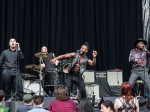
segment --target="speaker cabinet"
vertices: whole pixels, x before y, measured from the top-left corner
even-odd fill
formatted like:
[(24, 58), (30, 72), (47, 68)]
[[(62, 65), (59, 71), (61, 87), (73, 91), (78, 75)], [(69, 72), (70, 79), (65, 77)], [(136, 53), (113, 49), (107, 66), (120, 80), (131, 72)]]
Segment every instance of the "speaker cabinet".
[(99, 99), (99, 85), (97, 84), (86, 84), (85, 86), (87, 97), (92, 98), (93, 95), (95, 95), (95, 98)]
[[(19, 101), (7, 101), (3, 103), (3, 106), (8, 107), (10, 108), (10, 112), (16, 112), (18, 107), (21, 105), (23, 105), (23, 102)], [(1, 112), (1, 111), (0, 110), (0, 112)]]
[(93, 70), (86, 70), (83, 74), (82, 76), (84, 80), (84, 83), (94, 83), (95, 81), (95, 71)]
[(56, 99), (56, 97), (44, 97), (44, 103), (43, 108), (48, 109), (48, 107), (52, 101)]
[(110, 86), (120, 86), (121, 85), (123, 81), (123, 77), (122, 72), (121, 70), (107, 70), (107, 81)]

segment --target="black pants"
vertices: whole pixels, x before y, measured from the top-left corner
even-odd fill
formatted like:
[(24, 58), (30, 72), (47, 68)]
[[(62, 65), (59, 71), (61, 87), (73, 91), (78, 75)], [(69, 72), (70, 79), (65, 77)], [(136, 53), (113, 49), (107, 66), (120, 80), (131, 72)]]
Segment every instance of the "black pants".
[(12, 89), (12, 85), (14, 81), (14, 85), (15, 87), (14, 86), (15, 90), (16, 88), (15, 88), (17, 85), (17, 97), (18, 96), (20, 101), (24, 100), (23, 99), (23, 92), (22, 77), (20, 71), (14, 70), (10, 70), (4, 69), (2, 74), (3, 80), (5, 84), (5, 91), (4, 89), (5, 93), (5, 99), (7, 100), (11, 97), (10, 94), (10, 93)]
[(80, 91), (81, 99), (86, 98), (86, 94), (84, 81), (81, 74), (80, 77), (78, 72), (71, 71), (68, 75), (67, 73), (66, 84), (66, 88), (67, 86), (70, 91), (73, 85), (73, 84), (77, 84), (76, 85)]

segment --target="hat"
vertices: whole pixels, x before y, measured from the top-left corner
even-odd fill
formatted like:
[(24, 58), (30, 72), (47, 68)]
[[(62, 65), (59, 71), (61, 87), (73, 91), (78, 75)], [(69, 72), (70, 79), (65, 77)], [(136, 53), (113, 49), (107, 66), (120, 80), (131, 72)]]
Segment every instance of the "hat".
[(137, 39), (139, 40), (134, 41), (134, 46), (136, 47), (138, 46), (136, 46), (138, 42), (143, 42), (145, 46), (147, 45), (147, 41), (142, 39), (142, 38)]
[(32, 100), (32, 95), (30, 94), (25, 94), (23, 97), (23, 101), (26, 103), (30, 103)]

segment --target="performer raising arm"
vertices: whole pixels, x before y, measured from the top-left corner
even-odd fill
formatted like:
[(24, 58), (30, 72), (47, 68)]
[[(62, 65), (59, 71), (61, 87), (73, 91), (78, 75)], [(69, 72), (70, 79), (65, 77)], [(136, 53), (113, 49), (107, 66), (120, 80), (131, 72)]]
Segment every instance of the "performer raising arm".
[(74, 82), (76, 84), (79, 89), (81, 93), (81, 99), (84, 98), (86, 98), (86, 94), (84, 81), (82, 77), (82, 75), (86, 69), (87, 65), (87, 63), (92, 66), (93, 66), (97, 63), (96, 62), (97, 51), (93, 51), (92, 56), (93, 54), (93, 58), (92, 60), (88, 59), (86, 55), (88, 51), (89, 47), (88, 43), (86, 42), (81, 46), (80, 50), (75, 53), (74, 52), (65, 54), (63, 55), (61, 55), (51, 60), (51, 64), (52, 62), (53, 64), (57, 61), (56, 60), (66, 59), (64, 58), (69, 58), (73, 57), (71, 68), (71, 70), (69, 74), (67, 76), (66, 81), (66, 85), (68, 88), (70, 90)]
[[(22, 101), (23, 94), (22, 77), (19, 70), (17, 69), (19, 68), (18, 65), (18, 56), (21, 60), (22, 58), (23, 60), (24, 56), (21, 50), (20, 51), (20, 47), (19, 42), (18, 44), (14, 38), (11, 38), (9, 42), (9, 44), (10, 48), (6, 50), (5, 50), (1, 53), (0, 60), (0, 64), (3, 68), (2, 77), (4, 81), (5, 85), (5, 93), (6, 97), (5, 97), (7, 101), (10, 97), (10, 93), (12, 84), (13, 81), (17, 83), (15, 84), (13, 85), (16, 86), (17, 86), (17, 95), (18, 95), (20, 100)], [(16, 78), (16, 82), (15, 80)]]

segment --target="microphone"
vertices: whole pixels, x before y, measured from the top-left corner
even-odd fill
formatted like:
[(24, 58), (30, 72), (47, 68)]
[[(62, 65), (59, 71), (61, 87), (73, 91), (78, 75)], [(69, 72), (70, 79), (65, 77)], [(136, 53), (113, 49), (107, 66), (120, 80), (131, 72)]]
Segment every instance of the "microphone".
[(17, 53), (18, 51), (18, 45), (17, 43), (15, 47), (16, 51)]
[(55, 54), (53, 54), (53, 58), (55, 58)]
[(144, 51), (148, 51), (147, 50), (145, 46), (144, 44), (142, 47)]
[(78, 53), (81, 51), (77, 50), (77, 54)]

